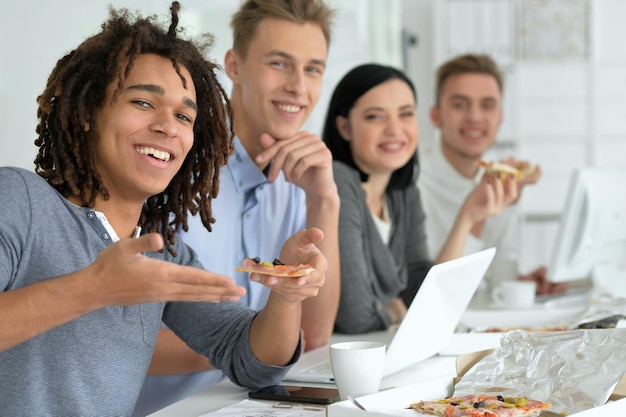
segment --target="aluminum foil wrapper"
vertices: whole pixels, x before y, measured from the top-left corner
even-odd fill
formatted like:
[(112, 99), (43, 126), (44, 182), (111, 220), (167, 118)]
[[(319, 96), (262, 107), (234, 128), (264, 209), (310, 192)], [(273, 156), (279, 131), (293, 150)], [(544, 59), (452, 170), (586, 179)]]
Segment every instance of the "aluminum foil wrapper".
[(474, 394), (482, 394), (510, 396), (521, 396), (551, 403), (551, 411), (570, 414), (601, 405), (606, 402), (617, 384), (626, 372), (626, 329), (595, 329), (591, 330), (575, 330), (544, 333), (535, 333), (518, 330), (507, 333), (501, 340), (501, 347), (481, 360), (469, 370), (455, 386), (454, 396)]

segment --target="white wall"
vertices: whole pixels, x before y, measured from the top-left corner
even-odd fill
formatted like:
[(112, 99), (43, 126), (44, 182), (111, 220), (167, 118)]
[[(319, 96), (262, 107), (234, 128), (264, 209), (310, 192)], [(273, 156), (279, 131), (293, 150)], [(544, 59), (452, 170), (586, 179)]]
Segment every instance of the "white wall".
[[(108, 16), (108, 3), (116, 8), (123, 7), (133, 10), (140, 10), (143, 15), (155, 14), (168, 18), (170, 0), (109, 0), (105, 2), (78, 0), (23, 0), (14, 3), (3, 12), (3, 24), (0, 29), (0, 50), (2, 54), (0, 65), (0, 124), (3, 128), (0, 134), (0, 166), (11, 165), (32, 169), (37, 150), (33, 143), (36, 137), (36, 97), (44, 90), (47, 79), (57, 60), (74, 48), (87, 37), (99, 31), (100, 25)], [(392, 25), (400, 20), (400, 0), (327, 0), (330, 5), (338, 10), (328, 62), (328, 68), (319, 104), (311, 116), (305, 128), (316, 133), (320, 132), (330, 94), (341, 76), (355, 65), (372, 60), (397, 66), (401, 66), (400, 24)], [(217, 39), (212, 54), (217, 63), (223, 63), (223, 56), (232, 43), (229, 24), (232, 13), (240, 3), (235, 0), (182, 0), (181, 25), (191, 33), (211, 32)], [(225, 75), (222, 79), (228, 92), (231, 86)]]
[[(143, 15), (156, 14), (163, 15), (168, 13), (171, 2), (163, 0), (158, 1), (144, 0), (110, 0), (106, 2), (98, 2), (75, 0), (57, 0), (51, 1), (31, 0), (13, 2), (11, 7), (4, 11), (4, 22), (0, 31), (0, 48), (3, 57), (0, 63), (0, 113), (0, 126), (4, 127), (0, 137), (0, 166), (9, 165), (34, 168), (33, 161), (37, 151), (33, 143), (36, 136), (36, 98), (44, 89), (48, 76), (58, 59), (74, 48), (87, 37), (99, 31), (101, 23), (105, 21), (108, 15), (108, 3), (114, 7), (125, 7), (131, 10), (141, 10)], [(192, 1), (183, 2), (182, 25), (191, 26), (191, 33), (195, 30), (202, 15), (202, 9)], [(221, 19), (222, 25), (214, 27), (214, 32), (219, 37), (230, 36), (227, 31), (228, 19)], [(203, 3), (207, 5), (230, 2), (205, 0), (194, 2), (199, 4)], [(213, 18), (219, 23), (220, 9), (224, 8), (218, 6)], [(218, 42), (220, 48), (225, 42)]]
[(417, 90), (418, 100), (418, 108), (419, 146), (433, 142), (436, 132), (430, 119), (429, 114), (430, 108), (433, 104), (435, 95), (434, 90), (434, 66), (436, 49), (435, 45), (436, 39), (434, 35), (436, 31), (434, 26), (435, 4), (430, 0), (403, 0), (402, 6), (403, 10), (402, 21), (405, 32), (406, 42), (405, 61), (404, 66), (407, 74), (414, 83)]

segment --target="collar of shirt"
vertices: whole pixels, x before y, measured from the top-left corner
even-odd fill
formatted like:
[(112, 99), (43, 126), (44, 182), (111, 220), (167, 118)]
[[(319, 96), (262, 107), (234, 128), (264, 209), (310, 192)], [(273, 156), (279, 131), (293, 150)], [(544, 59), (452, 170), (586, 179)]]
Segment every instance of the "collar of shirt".
[(264, 174), (254, 162), (249, 155), (237, 136), (234, 143), (235, 147), (234, 153), (229, 160), (227, 166), (233, 178), (234, 186), (237, 192), (244, 192), (253, 189), (262, 184), (268, 182), (266, 177)]

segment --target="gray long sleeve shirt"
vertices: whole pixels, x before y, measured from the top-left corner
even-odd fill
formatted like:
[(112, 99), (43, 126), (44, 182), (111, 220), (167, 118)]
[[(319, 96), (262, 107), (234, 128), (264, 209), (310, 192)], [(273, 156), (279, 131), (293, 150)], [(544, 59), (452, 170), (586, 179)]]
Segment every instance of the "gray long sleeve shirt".
[(424, 215), (417, 187), (411, 186), (403, 190), (392, 190), (387, 192), (387, 200), (392, 226), (391, 238), (388, 245), (384, 243), (376, 227), (366, 202), (366, 195), (361, 183), (359, 172), (336, 160), (333, 164), (335, 180), (341, 201), (339, 231), (339, 240), (341, 259), (341, 295), (335, 330), (342, 333), (361, 333), (384, 329), (390, 325), (390, 318), (386, 307), (390, 300), (396, 297), (402, 297), (406, 304), (409, 304), (432, 264), (428, 255), (424, 225)]
[[(255, 388), (279, 383), (288, 368), (263, 364), (254, 357), (248, 341), (249, 327), (256, 313), (239, 303), (210, 303), (175, 302), (122, 306), (109, 306), (89, 313), (37, 336), (0, 353), (0, 416), (126, 416), (131, 414), (150, 361), (161, 319), (196, 351), (208, 356), (212, 363), (239, 385)], [(113, 242), (92, 209), (76, 207), (34, 173), (18, 168), (0, 168), (0, 289), (4, 292), (77, 271), (94, 262), (99, 252)], [(178, 240), (175, 246), (178, 256), (173, 258), (167, 251), (148, 253), (150, 257), (201, 268), (193, 251)]]

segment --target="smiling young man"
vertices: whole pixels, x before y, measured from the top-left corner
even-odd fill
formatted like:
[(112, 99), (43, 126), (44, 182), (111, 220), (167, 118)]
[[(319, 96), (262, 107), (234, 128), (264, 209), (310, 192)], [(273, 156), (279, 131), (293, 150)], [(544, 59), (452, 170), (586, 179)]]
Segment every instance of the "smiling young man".
[[(440, 66), (437, 72), (436, 93), (436, 104), (431, 110), (431, 119), (440, 132), (440, 140), (430, 148), (424, 147), (420, 152), (420, 174), (418, 182), (426, 215), (426, 224), (430, 255), (437, 254), (445, 241), (463, 201), (482, 176), (483, 170), (479, 162), (494, 144), (503, 119), (502, 106), (503, 76), (495, 61), (487, 55), (468, 54), (451, 59)], [(516, 206), (512, 205), (497, 216), (491, 217), (475, 225), (466, 246), (466, 254), (493, 246), (498, 247), (491, 271), (504, 270), (497, 265), (517, 265), (517, 223)], [(563, 291), (564, 285), (552, 286), (547, 281), (544, 266), (518, 278), (537, 281), (539, 293)], [(531, 176), (517, 181), (520, 192), (525, 185), (535, 183), (542, 174), (538, 166)], [(491, 277), (495, 282), (501, 277)], [(508, 163), (517, 164), (511, 158)], [(512, 271), (514, 277), (518, 271)]]
[[(39, 100), (36, 173), (18, 168), (0, 167), (0, 333), (0, 409), (2, 415), (57, 416), (131, 415), (147, 371), (161, 321), (236, 383), (253, 389), (278, 383), (299, 354), (301, 301), (316, 294), (323, 284), (326, 260), (315, 245), (324, 237), (319, 229), (307, 229), (289, 238), (279, 254), (287, 262), (311, 262), (317, 270), (309, 275), (273, 286), (266, 308), (258, 312), (236, 302), (246, 291), (229, 277), (204, 270), (193, 251), (182, 242), (176, 231), (185, 227), (188, 211), (200, 212), (210, 228), (212, 196), (216, 195), (219, 172), (232, 150), (232, 135), (227, 122), (231, 108), (214, 74), (215, 65), (205, 59), (208, 43), (196, 44), (177, 37), (178, 3), (173, 2), (170, 30), (123, 10), (113, 12), (100, 31), (58, 61)], [(277, 278), (257, 277), (265, 282)]]
[[(220, 173), (220, 195), (213, 203), (213, 211), (217, 221), (209, 234), (197, 219), (190, 218), (188, 230), (180, 235), (197, 252), (200, 260), (212, 270), (232, 277), (248, 291), (241, 301), (254, 309), (262, 309), (268, 300), (271, 286), (249, 280), (248, 274), (234, 271), (245, 257), (257, 257), (270, 262), (277, 257), (285, 239), (300, 229), (314, 227), (321, 229), (325, 237), (318, 245), (328, 262), (325, 284), (317, 296), (304, 302), (301, 323), (306, 350), (326, 344), (332, 333), (339, 301), (339, 268), (338, 237), (339, 199), (333, 177), (331, 153), (318, 136), (300, 130), (319, 100), (329, 47), (332, 10), (320, 0), (250, 0), (244, 2), (232, 18), (233, 48), (226, 53), (224, 67), (232, 83), (233, 128), (236, 135), (234, 153)], [(135, 416), (152, 411), (155, 403), (166, 404), (214, 384), (222, 377), (221, 373), (204, 371), (211, 369), (211, 364), (188, 349), (168, 329), (162, 329), (153, 362)]]
[(233, 48), (226, 53), (224, 67), (233, 84), (231, 96), (235, 136), (235, 151), (221, 172), (220, 196), (214, 203), (214, 214), (220, 218), (209, 235), (197, 221), (191, 220), (188, 232), (183, 234), (183, 239), (196, 250), (201, 260), (217, 256), (222, 261), (214, 267), (222, 273), (235, 276), (236, 281), (249, 290), (244, 301), (254, 309), (262, 308), (271, 292), (267, 286), (250, 281), (246, 274), (233, 272), (243, 258), (257, 256), (264, 260), (273, 261), (287, 237), (303, 228), (316, 227), (324, 231), (325, 239), (317, 245), (329, 262), (325, 284), (318, 295), (303, 305), (302, 327), (306, 351), (327, 343), (332, 332), (339, 296), (338, 225), (339, 199), (333, 178), (331, 153), (318, 136), (300, 130), (320, 98), (330, 39), (330, 28), (333, 11), (321, 0), (247, 0), (232, 18)]

